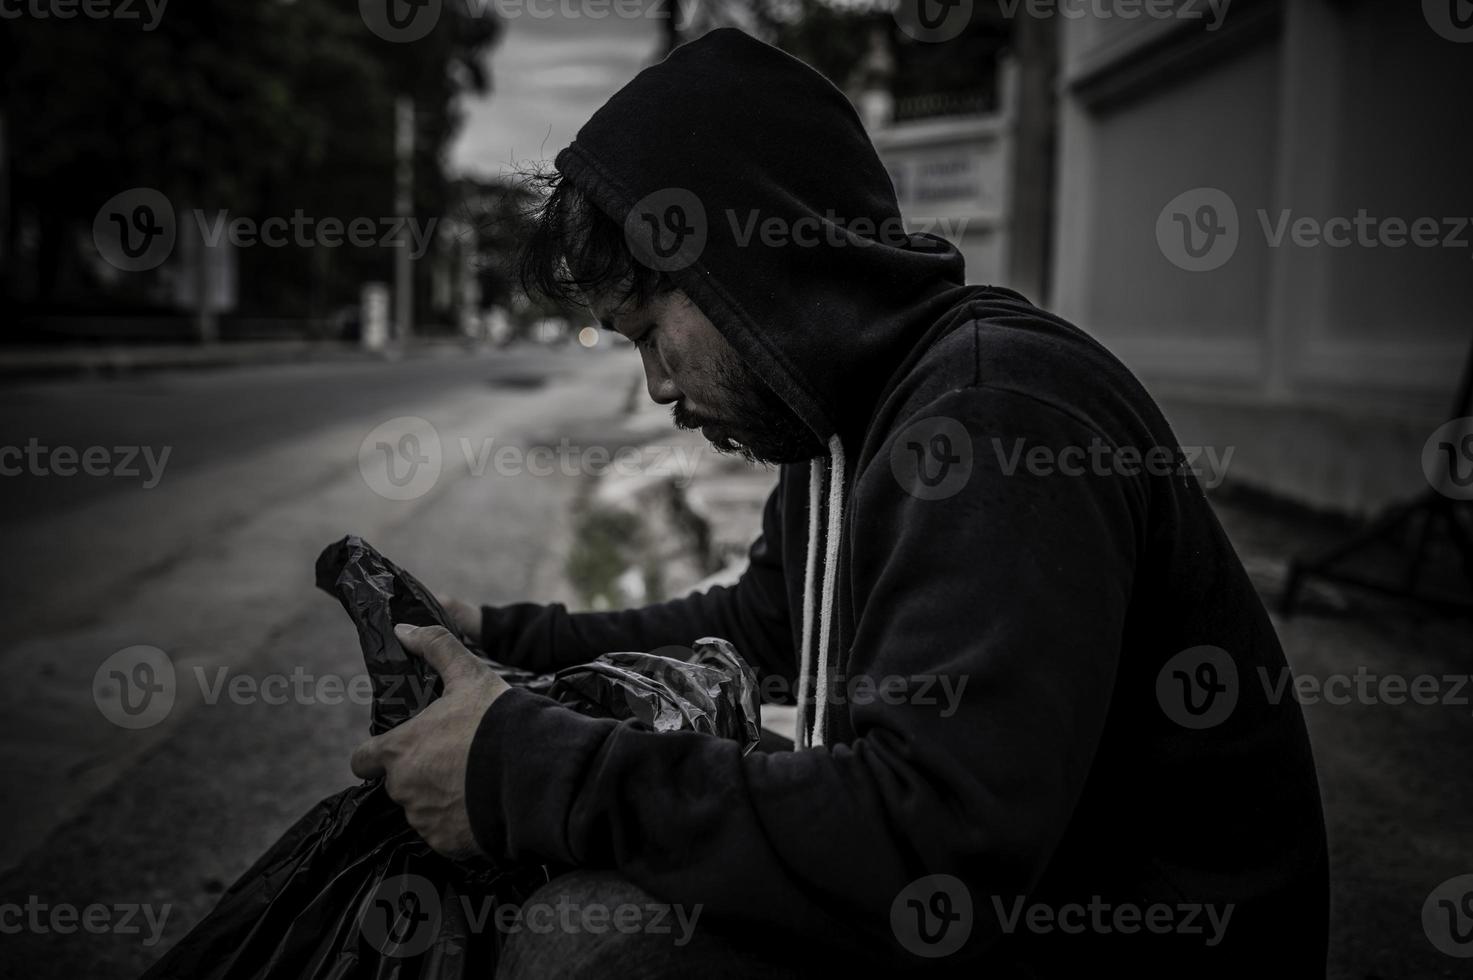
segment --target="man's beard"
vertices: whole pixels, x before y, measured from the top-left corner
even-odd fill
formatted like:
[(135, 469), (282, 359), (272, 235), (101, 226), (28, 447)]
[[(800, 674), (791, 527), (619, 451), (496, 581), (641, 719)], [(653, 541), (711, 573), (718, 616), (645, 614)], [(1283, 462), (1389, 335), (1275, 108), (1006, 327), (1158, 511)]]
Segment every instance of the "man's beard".
[(681, 401), (672, 406), (672, 418), (679, 428), (701, 430), (717, 451), (740, 456), (750, 461), (767, 464), (781, 464), (801, 462), (823, 454), (825, 449), (815, 434), (773, 390), (732, 353), (732, 357), (722, 357), (715, 367), (712, 390), (704, 400), (722, 406), (722, 417), (718, 419), (692, 412)]

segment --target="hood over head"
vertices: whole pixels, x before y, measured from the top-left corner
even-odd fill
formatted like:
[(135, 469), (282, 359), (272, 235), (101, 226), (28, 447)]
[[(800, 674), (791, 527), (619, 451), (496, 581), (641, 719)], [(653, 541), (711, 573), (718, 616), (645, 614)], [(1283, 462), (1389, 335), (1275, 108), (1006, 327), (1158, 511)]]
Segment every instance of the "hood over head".
[(940, 315), (964, 294), (962, 257), (952, 244), (931, 235), (905, 233), (892, 183), (849, 100), (820, 74), (794, 57), (734, 29), (721, 29), (684, 45), (631, 80), (591, 117), (554, 163), (599, 209), (623, 225), (632, 253), (644, 263), (669, 274), (748, 363), (825, 443), (838, 434), (853, 448), (862, 435), (887, 380)]

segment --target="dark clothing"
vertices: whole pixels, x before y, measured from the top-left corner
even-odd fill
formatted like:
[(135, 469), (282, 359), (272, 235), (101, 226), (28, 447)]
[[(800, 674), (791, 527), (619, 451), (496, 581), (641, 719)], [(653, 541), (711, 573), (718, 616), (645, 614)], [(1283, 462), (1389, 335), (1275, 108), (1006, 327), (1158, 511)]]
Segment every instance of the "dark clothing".
[(690, 980), (745, 980), (756, 977), (790, 980), (809, 975), (781, 959), (782, 949), (757, 937), (726, 937), (710, 929), (699, 909), (672, 907), (615, 873), (578, 871), (559, 876), (533, 893), (521, 906), (516, 930), (508, 933), (497, 964), (496, 980)]
[[(1006, 289), (963, 285), (959, 253), (927, 236), (797, 249), (738, 243), (723, 210), (755, 208), (788, 219), (827, 213), (876, 225), (896, 212), (892, 188), (848, 102), (800, 62), (735, 32), (718, 31), (686, 46), (630, 83), (596, 114), (557, 163), (618, 220), (657, 189), (682, 185), (706, 202), (708, 242), (675, 280), (820, 437), (838, 436), (822, 498), (840, 501), (830, 703), (820, 748), (743, 756), (735, 743), (580, 717), (541, 697), (514, 690), (486, 714), (471, 750), (467, 789), (475, 835), (488, 854), (614, 870), (670, 903), (702, 904), (711, 920), (858, 957), (876, 969), (939, 968), (1002, 976), (1074, 975), (1119, 965), (1137, 976), (1240, 976), (1257, 967), (1290, 977), (1323, 976), (1327, 928), (1327, 855), (1319, 792), (1300, 706), (1277, 682), (1287, 666), (1268, 616), (1160, 412), (1132, 374), (1091, 338)], [(805, 599), (814, 602), (809, 550), (811, 468), (785, 465), (739, 584), (635, 611), (591, 614), (529, 604), (484, 609), (484, 646), (493, 658), (540, 671), (583, 661), (605, 651), (687, 644), (704, 635), (726, 636), (763, 675), (796, 686)], [(906, 888), (926, 875), (951, 875), (947, 899), (917, 898)], [(966, 942), (947, 956), (918, 955), (951, 922)], [(1231, 917), (1215, 931), (1203, 906)]]

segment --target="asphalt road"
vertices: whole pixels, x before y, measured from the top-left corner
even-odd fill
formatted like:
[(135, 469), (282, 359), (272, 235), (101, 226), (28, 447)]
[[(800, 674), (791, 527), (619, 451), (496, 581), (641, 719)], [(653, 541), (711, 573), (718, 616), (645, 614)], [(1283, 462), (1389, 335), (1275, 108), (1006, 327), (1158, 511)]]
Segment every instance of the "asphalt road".
[[(175, 476), (348, 420), (377, 415), (438, 392), (449, 393), (482, 387), (511, 391), (542, 384), (576, 366), (579, 359), (604, 356), (575, 349), (514, 348), (504, 353), (471, 353), (452, 348), (431, 348), (432, 354), (390, 362), (349, 359), (287, 365), (158, 372), (115, 378), (0, 386), (0, 447), (25, 447), (33, 440), (40, 451), (73, 446), (80, 454), (90, 447), (150, 446), (156, 459), (168, 448), (165, 472)], [(0, 527), (17, 520), (26, 521), (114, 493), (129, 492), (148, 480), (148, 459), (141, 454), (134, 461), (140, 477), (58, 476), (51, 453), (36, 453), (47, 472), (32, 472), (30, 462), (12, 454), (0, 459), (0, 466), (23, 470), (0, 480)]]
[[(0, 650), (0, 780), (4, 781), (0, 901), (34, 909), (21, 932), (4, 936), (0, 976), (133, 977), (210, 908), (221, 890), (312, 803), (352, 783), (347, 756), (366, 732), (367, 705), (351, 693), (363, 672), (356, 637), (340, 606), (312, 588), (312, 563), (322, 547), (346, 532), (360, 533), (435, 588), (481, 601), (569, 599), (562, 573), (570, 507), (589, 472), (581, 467), (518, 465), (523, 449), (558, 444), (610, 452), (655, 438), (651, 418), (626, 413), (639, 368), (630, 352), (569, 349), (430, 356), (396, 363), (325, 363), (28, 385), (0, 391), (0, 446), (147, 447), (170, 454), (155, 485), (145, 488), (145, 477), (28, 472), (0, 479), (0, 523), (8, 558), (0, 575), (0, 604), (8, 626)], [(132, 718), (97, 693), (108, 657), (138, 644), (158, 649), (173, 672), (171, 696)], [(399, 482), (386, 481), (385, 456), (406, 449), (404, 434), (421, 437), (406, 452), (436, 463), (410, 480), (397, 456)], [(75, 924), (66, 909), (107, 908), (93, 930)], [(516, 450), (492, 465), (490, 449)]]

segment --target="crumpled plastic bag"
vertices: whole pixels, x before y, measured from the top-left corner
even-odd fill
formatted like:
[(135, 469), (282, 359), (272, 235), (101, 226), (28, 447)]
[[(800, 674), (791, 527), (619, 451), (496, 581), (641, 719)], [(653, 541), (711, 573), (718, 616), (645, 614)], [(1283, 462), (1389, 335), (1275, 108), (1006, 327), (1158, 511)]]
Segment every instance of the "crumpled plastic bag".
[[(324, 549), (314, 565), (316, 586), (339, 600), (357, 628), (366, 667), (372, 681), (374, 697), (371, 712), (370, 734), (379, 735), (408, 720), (443, 692), (443, 681), (422, 658), (405, 653), (392, 629), (397, 622), (421, 626), (441, 625), (454, 632), (473, 653), (482, 654), (474, 639), (463, 635), (432, 593), (416, 579), (357, 536), (349, 535)], [(493, 664), (507, 682), (539, 691), (547, 686), (549, 679)]]
[(588, 664), (565, 668), (555, 675), (547, 695), (585, 714), (622, 719), (633, 718), (658, 732), (692, 730), (740, 741), (748, 753), (760, 740), (760, 708), (755, 675), (726, 639), (708, 637), (696, 641), (690, 661), (651, 653), (624, 652), (604, 654)]
[(493, 926), (495, 909), (506, 902), (518, 905), (552, 876), (549, 868), (538, 866), (502, 871), (482, 862), (454, 862), (433, 852), (407, 823), (402, 811), (376, 779), (318, 802), (223, 894), (213, 911), (144, 975), (145, 980), (234, 980), (238, 978), (373, 978), (379, 980), (492, 977), (503, 936)]
[[(410, 826), (377, 779), (330, 796), (311, 809), (224, 893), (213, 911), (144, 975), (144, 980), (351, 980), (457, 980), (492, 976), (504, 936), (494, 923), (505, 905), (519, 906), (531, 892), (563, 869), (539, 865), (503, 868), (483, 859), (456, 863), (433, 852)], [(613, 653), (547, 677), (491, 663), (509, 683), (543, 693), (584, 714), (636, 721), (656, 731), (693, 730), (739, 740), (749, 752), (759, 738), (760, 720), (755, 675), (726, 640), (709, 637), (695, 642), (690, 662), (657, 654)], [(408, 720), (442, 692), (440, 678), (422, 659), (405, 653), (391, 631), (398, 621), (457, 629), (429, 590), (361, 539), (351, 535), (325, 549), (316, 564), (316, 584), (339, 599), (355, 624), (375, 695), (370, 728), (376, 735)]]

